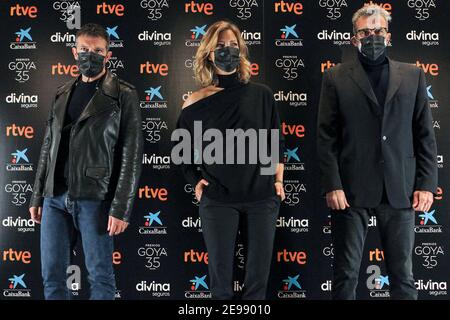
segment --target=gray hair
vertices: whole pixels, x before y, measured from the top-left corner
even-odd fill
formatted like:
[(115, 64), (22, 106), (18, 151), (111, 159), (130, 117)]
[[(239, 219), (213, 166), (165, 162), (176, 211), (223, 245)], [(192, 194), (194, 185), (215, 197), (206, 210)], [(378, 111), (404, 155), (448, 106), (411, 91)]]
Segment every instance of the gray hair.
[(371, 4), (373, 5), (366, 5), (356, 11), (352, 17), (353, 31), (354, 35), (356, 32), (356, 22), (360, 17), (375, 16), (383, 17), (388, 24), (392, 19), (392, 18), (389, 12), (380, 6), (375, 4)]

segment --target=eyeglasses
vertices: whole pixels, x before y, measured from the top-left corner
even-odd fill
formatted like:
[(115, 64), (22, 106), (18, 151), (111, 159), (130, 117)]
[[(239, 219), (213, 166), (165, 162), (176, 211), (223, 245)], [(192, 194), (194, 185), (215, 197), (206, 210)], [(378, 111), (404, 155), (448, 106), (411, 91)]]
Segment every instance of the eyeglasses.
[(384, 27), (380, 27), (382, 28), (368, 28), (360, 29), (356, 31), (356, 35), (357, 35), (361, 38), (370, 36), (372, 33), (376, 35), (385, 36), (387, 35), (388, 29)]

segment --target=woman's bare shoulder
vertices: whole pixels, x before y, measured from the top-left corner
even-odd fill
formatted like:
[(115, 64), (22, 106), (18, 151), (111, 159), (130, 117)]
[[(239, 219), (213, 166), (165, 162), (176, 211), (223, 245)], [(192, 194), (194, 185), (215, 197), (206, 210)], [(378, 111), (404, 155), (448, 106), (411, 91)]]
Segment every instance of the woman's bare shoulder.
[(223, 90), (216, 87), (211, 85), (212, 86), (205, 87), (198, 90), (189, 95), (188, 97), (183, 104), (182, 109), (183, 109), (205, 98), (210, 95), (215, 93), (218, 91)]

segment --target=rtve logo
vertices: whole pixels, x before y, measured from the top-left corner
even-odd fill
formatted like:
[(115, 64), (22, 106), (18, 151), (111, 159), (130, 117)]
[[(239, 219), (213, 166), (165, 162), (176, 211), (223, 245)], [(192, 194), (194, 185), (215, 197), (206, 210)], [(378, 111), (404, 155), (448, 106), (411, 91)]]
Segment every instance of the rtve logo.
[(145, 63), (141, 63), (140, 66), (140, 73), (143, 74), (158, 74), (162, 76), (167, 76), (168, 74), (169, 68), (168, 64), (157, 64), (146, 61)]
[(79, 74), (79, 70), (77, 65), (73, 65), (69, 64), (70, 65), (65, 65), (59, 62), (56, 64), (51, 65), (51, 75), (55, 76), (58, 75), (69, 75), (73, 77), (77, 77)]
[(203, 251), (196, 251), (193, 249), (190, 250), (185, 252), (184, 253), (184, 262), (187, 263), (203, 263), (208, 264), (208, 253)]
[(260, 71), (260, 67), (259, 64), (255, 63), (251, 63), (250, 68), (250, 72), (252, 76), (258, 76)]
[(14, 123), (13, 124), (6, 126), (6, 136), (9, 137), (13, 136), (14, 137), (18, 136), (20, 137), (24, 137), (28, 139), (32, 139), (34, 136), (34, 128), (31, 126), (19, 126)]
[(369, 261), (373, 262), (374, 261), (384, 261), (384, 251), (378, 248), (373, 249), (375, 250), (370, 250), (369, 253)]
[(321, 73), (325, 73), (323, 72), (327, 69), (329, 69), (335, 66), (337, 64), (333, 62), (332, 62), (329, 60), (325, 61), (327, 62), (322, 62), (321, 65)]
[(112, 261), (113, 265), (120, 265), (122, 262), (122, 256), (121, 252), (117, 251), (114, 251), (112, 257)]
[(123, 4), (108, 4), (104, 2), (100, 4), (97, 4), (96, 10), (96, 14), (99, 15), (101, 14), (108, 15), (123, 16), (125, 8)]
[(139, 200), (144, 198), (147, 199), (157, 199), (161, 201), (167, 201), (168, 199), (168, 190), (165, 188), (155, 188), (147, 186), (146, 186), (139, 188), (138, 193)]
[(191, 1), (186, 3), (185, 4), (185, 13), (202, 13), (206, 15), (212, 15), (214, 12), (214, 6), (212, 3), (208, 2), (203, 2), (199, 3), (195, 1)]
[(38, 10), (37, 6), (23, 6), (19, 4), (15, 4), (17, 5), (12, 5), (10, 8), (10, 16), (26, 16), (33, 19), (38, 17), (37, 16)]
[(17, 251), (11, 248), (7, 249), (9, 250), (0, 251), (2, 261), (7, 262), (20, 262), (24, 264), (30, 264), (31, 262), (31, 252), (29, 251)]
[(392, 11), (392, 4), (390, 3), (377, 3), (373, 1), (370, 1), (365, 3), (364, 2), (364, 6), (374, 5), (378, 5), (380, 6), (387, 11), (390, 12)]
[(284, 136), (291, 135), (295, 135), (296, 137), (301, 138), (305, 137), (305, 131), (306, 131), (304, 126), (300, 124), (293, 124), (291, 125), (284, 122), (282, 122), (282, 126), (281, 127), (282, 133)]
[(421, 63), (418, 59), (416, 62), (417, 67), (422, 68), (422, 70), (426, 73), (424, 74), (429, 74), (433, 76), (438, 76), (439, 74), (439, 65), (435, 63)]
[(290, 262), (296, 263), (301, 265), (305, 265), (307, 262), (307, 255), (305, 251), (289, 251), (285, 249), (281, 250), (283, 251), (278, 251), (276, 257), (277, 262), (285, 262), (292, 263)]
[(282, 1), (278, 1), (274, 2), (274, 12), (277, 13), (293, 13), (296, 15), (302, 15), (303, 13), (303, 4), (299, 2), (293, 1), (288, 1), (280, 0)]

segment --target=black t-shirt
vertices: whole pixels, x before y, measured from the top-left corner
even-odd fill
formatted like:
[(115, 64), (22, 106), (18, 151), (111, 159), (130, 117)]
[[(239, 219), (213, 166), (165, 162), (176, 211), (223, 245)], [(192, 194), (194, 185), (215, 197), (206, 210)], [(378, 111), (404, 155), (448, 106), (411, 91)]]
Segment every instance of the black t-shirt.
[(69, 175), (69, 150), (70, 132), (73, 125), (78, 119), (94, 95), (102, 78), (92, 82), (84, 82), (80, 80), (78, 81), (72, 91), (65, 114), (64, 123), (61, 133), (61, 138), (59, 146), (55, 169), (55, 193), (61, 193), (66, 189), (68, 184), (67, 182)]
[[(191, 135), (193, 141), (194, 121), (202, 121), (202, 133), (209, 129), (216, 129), (220, 131), (226, 142), (226, 129), (255, 129), (280, 129), (280, 120), (272, 92), (267, 86), (253, 82), (243, 83), (237, 79), (237, 74), (218, 77), (218, 87), (223, 87), (224, 89), (193, 103), (182, 110), (176, 127), (187, 129)], [(230, 202), (257, 201), (276, 195), (274, 184), (275, 175), (262, 175), (260, 169), (267, 166), (261, 163), (258, 156), (255, 163), (248, 163), (249, 148), (250, 142), (246, 138), (245, 149), (245, 163), (241, 164), (236, 162), (237, 149), (234, 144), (234, 163), (230, 164), (225, 158), (226, 153), (231, 151), (225, 146), (223, 147), (224, 163), (218, 163), (206, 164), (203, 159), (203, 164), (181, 165), (184, 176), (189, 183), (194, 186), (204, 177), (210, 184), (204, 188), (204, 194), (209, 198), (221, 201)], [(278, 149), (279, 163), (283, 163), (284, 139), (280, 130), (279, 131), (279, 151)], [(205, 140), (202, 144), (201, 156), (206, 153), (206, 148), (211, 142)], [(195, 152), (195, 146), (192, 146), (191, 157), (198, 157), (200, 152)], [(270, 136), (266, 142), (267, 148), (270, 153)], [(257, 141), (254, 146), (259, 142), (259, 135)]]

